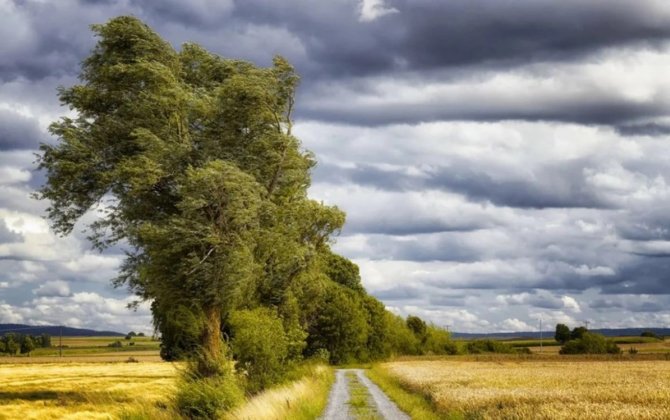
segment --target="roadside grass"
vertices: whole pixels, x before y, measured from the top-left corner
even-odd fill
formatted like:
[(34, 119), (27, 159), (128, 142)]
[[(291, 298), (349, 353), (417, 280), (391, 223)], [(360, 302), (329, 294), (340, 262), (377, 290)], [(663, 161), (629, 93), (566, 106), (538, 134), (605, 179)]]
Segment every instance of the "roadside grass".
[(327, 403), (329, 392), (334, 380), (334, 372), (331, 367), (321, 364), (308, 364), (297, 367), (287, 378), (292, 381), (269, 389), (251, 398), (244, 404), (228, 413), (224, 418), (228, 420), (277, 420), (281, 419), (310, 420), (318, 418), (324, 410)]
[(373, 365), (366, 373), (369, 378), (383, 390), (386, 394), (399, 408), (410, 416), (414, 420), (436, 420), (445, 419), (456, 420), (464, 418), (460, 414), (456, 413), (442, 413), (438, 411), (432, 400), (430, 392), (423, 392), (419, 389), (414, 387), (410, 388), (407, 384), (402, 382), (396, 377), (392, 375), (380, 365)]
[(348, 380), (349, 395), (350, 397), (348, 403), (350, 408), (349, 411), (353, 418), (360, 420), (383, 420), (382, 418), (376, 410), (371, 400), (371, 396), (366, 386), (360, 382), (357, 375), (353, 372), (347, 372), (346, 376)]

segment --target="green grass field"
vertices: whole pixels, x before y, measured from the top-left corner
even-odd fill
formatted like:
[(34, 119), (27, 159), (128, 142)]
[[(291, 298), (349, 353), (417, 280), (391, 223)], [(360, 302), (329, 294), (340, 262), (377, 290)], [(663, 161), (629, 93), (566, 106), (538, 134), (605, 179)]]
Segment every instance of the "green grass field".
[[(42, 362), (59, 359), (79, 362), (92, 361), (103, 361), (107, 362), (118, 361), (124, 361), (131, 357), (144, 361), (159, 361), (159, 350), (160, 342), (149, 337), (135, 337), (131, 340), (126, 340), (122, 337), (62, 337), (62, 359), (59, 347), (60, 337), (52, 337), (52, 348), (37, 348), (28, 355), (20, 355), (14, 356), (0, 355), (0, 363)], [(109, 345), (117, 341), (121, 342), (122, 347), (113, 347)]]

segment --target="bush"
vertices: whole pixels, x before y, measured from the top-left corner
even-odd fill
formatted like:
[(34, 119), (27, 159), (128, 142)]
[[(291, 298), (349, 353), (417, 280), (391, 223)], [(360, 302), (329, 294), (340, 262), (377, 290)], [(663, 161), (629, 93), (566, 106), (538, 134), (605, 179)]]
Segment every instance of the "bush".
[(573, 340), (580, 339), (582, 338), (584, 334), (588, 333), (588, 329), (582, 326), (583, 327), (578, 327), (574, 328), (570, 334), (570, 339)]
[(235, 379), (233, 375), (227, 375), (201, 379), (185, 378), (178, 389), (175, 399), (175, 405), (180, 413), (185, 417), (191, 419), (209, 419), (220, 418), (224, 412), (240, 404), (244, 399), (244, 393)]
[(425, 338), (423, 346), (423, 354), (434, 354), (438, 355), (445, 354), (449, 354), (453, 355), (458, 353), (458, 348), (455, 343), (451, 339), (450, 334), (445, 330), (436, 327), (430, 324), (425, 331)]
[(328, 350), (323, 348), (319, 348), (321, 349), (318, 349), (312, 354), (311, 359), (317, 362), (329, 363), (330, 358), (330, 354)]
[(108, 344), (108, 347), (116, 348), (120, 348), (123, 347), (123, 343), (120, 341), (118, 340), (112, 343)]
[(599, 334), (586, 332), (582, 336), (582, 338), (576, 339), (568, 342), (563, 346), (559, 352), (561, 354), (620, 354), (621, 350), (614, 342), (613, 340), (607, 339), (603, 336)]
[(468, 343), (465, 348), (467, 353), (471, 354), (492, 353), (497, 353), (512, 354), (518, 351), (513, 347), (508, 344), (499, 341), (487, 339), (485, 340), (475, 340)]
[(285, 363), (288, 353), (288, 341), (281, 321), (275, 312), (267, 308), (259, 308), (252, 310), (242, 310), (233, 313), (230, 318), (230, 324), (232, 336), (231, 347), (239, 370), (244, 370), (247, 375), (247, 390), (253, 394), (280, 380), (285, 370)]

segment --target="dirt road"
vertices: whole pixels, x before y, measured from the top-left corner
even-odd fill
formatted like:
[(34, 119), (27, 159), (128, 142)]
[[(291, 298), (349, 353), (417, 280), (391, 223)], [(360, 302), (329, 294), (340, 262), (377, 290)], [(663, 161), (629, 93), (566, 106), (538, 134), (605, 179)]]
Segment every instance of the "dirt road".
[(336, 374), (336, 381), (331, 391), (328, 404), (322, 419), (327, 420), (347, 420), (362, 417), (368, 419), (373, 418), (391, 420), (407, 420), (411, 418), (405, 414), (385, 395), (383, 391), (368, 378), (362, 369), (337, 369)]

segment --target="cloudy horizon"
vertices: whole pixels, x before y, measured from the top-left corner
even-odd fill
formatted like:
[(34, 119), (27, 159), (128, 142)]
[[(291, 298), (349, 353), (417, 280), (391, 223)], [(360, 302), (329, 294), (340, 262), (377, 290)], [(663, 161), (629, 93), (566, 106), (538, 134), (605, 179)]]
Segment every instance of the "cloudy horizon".
[(30, 198), (44, 180), (33, 164), (39, 142), (52, 142), (47, 125), (71, 111), (59, 105), (55, 89), (76, 83), (80, 63), (96, 42), (88, 26), (121, 15), (136, 15), (177, 48), (184, 42), (195, 42), (220, 55), (268, 66), (275, 54), (286, 56), (302, 77), (296, 105), (294, 133), (318, 158), (309, 195), (345, 210), (348, 220), (333, 249), (360, 265), (363, 284), (391, 310), (401, 315), (414, 314), (457, 332), (529, 331), (559, 322), (596, 328), (670, 327), (670, 77), (670, 4), (662, 0), (513, 0), (335, 0), (318, 5), (304, 0), (212, 1), (0, 0), (0, 36), (7, 41), (0, 45), (0, 323), (59, 324), (92, 329), (151, 332), (151, 318), (146, 303), (134, 312), (125, 308), (134, 298), (109, 284), (124, 257), (120, 249), (92, 251), (81, 228), (65, 239), (53, 235), (43, 217), (47, 204)]

